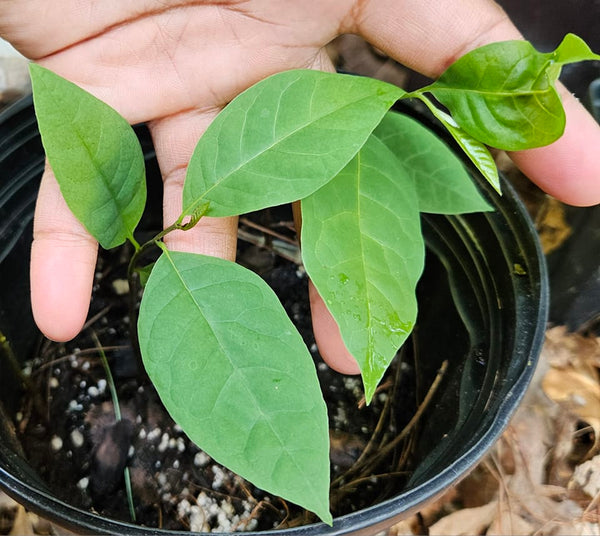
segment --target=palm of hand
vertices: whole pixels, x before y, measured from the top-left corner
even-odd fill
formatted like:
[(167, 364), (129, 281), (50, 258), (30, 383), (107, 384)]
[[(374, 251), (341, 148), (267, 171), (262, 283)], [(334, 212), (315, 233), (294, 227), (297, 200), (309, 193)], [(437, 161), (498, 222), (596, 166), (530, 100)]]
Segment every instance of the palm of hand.
[[(131, 122), (155, 121), (192, 110), (205, 111), (219, 109), (242, 90), (272, 73), (291, 68), (328, 68), (321, 48), (340, 32), (343, 17), (321, 1), (291, 2), (250, 0), (246, 2), (172, 2), (146, 2), (140, 5), (63, 2), (64, 8), (54, 8), (43, 18), (40, 13), (47, 8), (42, 1), (29, 2), (29, 9), (38, 12), (26, 22), (26, 27), (7, 27), (6, 35), (23, 53), (78, 84), (113, 106)], [(67, 4), (79, 4), (79, 13), (73, 13), (74, 7)], [(84, 18), (81, 13), (82, 5), (88, 12)]]

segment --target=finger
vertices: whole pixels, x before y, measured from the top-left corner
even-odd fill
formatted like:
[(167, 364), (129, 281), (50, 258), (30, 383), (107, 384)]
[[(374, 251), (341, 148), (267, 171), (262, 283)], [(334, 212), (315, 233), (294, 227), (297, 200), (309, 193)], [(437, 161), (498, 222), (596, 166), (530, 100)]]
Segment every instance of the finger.
[[(163, 218), (166, 226), (176, 221), (182, 212), (182, 194), (187, 166), (198, 141), (210, 123), (218, 113), (218, 108), (208, 110), (193, 110), (151, 122), (150, 127), (164, 184)], [(231, 260), (235, 260), (237, 236), (237, 217), (219, 218), (203, 217), (195, 227), (187, 231), (176, 231), (168, 234), (165, 241), (169, 249), (206, 254)]]
[(544, 191), (566, 203), (577, 206), (590, 206), (600, 203), (600, 165), (597, 155), (597, 149), (600, 145), (600, 130), (595, 120), (577, 100), (561, 86), (560, 90), (567, 119), (565, 130), (561, 138), (547, 146), (508, 154), (516, 165)]
[(321, 355), (328, 365), (336, 371), (346, 374), (356, 374), (360, 373), (360, 369), (355, 359), (347, 349), (342, 339), (339, 328), (313, 284), (309, 281), (309, 295), (315, 340)]
[[(502, 9), (493, 0), (437, 0), (433, 1), (413, 0), (372, 0), (358, 4), (363, 7), (355, 12), (351, 28), (395, 59), (408, 66), (431, 77), (437, 77), (454, 61), (467, 52), (479, 46), (492, 42), (521, 38), (520, 34)], [(548, 192), (566, 202), (578, 205), (590, 205), (600, 202), (600, 161), (592, 157), (600, 143), (600, 130), (591, 117), (571, 95), (565, 94), (564, 104), (567, 115), (567, 128), (564, 136), (552, 145), (543, 148), (511, 154), (515, 161), (531, 179)]]
[(40, 330), (49, 338), (56, 341), (68, 341), (79, 333), (86, 319), (90, 302), (97, 255), (97, 243), (70, 211), (63, 198), (56, 180), (48, 165), (42, 177), (36, 206), (34, 222), (34, 238), (32, 243), (30, 273), (32, 306), (34, 319)]

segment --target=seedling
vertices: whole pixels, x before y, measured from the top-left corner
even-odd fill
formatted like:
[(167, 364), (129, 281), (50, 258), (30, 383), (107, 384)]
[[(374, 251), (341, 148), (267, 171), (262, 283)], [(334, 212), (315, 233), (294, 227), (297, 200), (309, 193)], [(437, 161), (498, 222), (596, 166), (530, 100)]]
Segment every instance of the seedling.
[(539, 53), (526, 41), (495, 43), (470, 52), (448, 68), (435, 83), (411, 93), (375, 79), (305, 70), (285, 71), (263, 80), (236, 97), (217, 117), (200, 140), (190, 161), (183, 191), (183, 210), (178, 219), (148, 243), (140, 246), (134, 235), (145, 205), (146, 192), (143, 154), (133, 130), (117, 112), (70, 82), (37, 65), (31, 65), (35, 107), (45, 151), (68, 206), (105, 249), (130, 241), (135, 250), (131, 265), (134, 271), (141, 253), (154, 244), (162, 250), (145, 285), (138, 321), (139, 348), (147, 371), (171, 416), (201, 448), (217, 461), (266, 490), (309, 509), (329, 524), (329, 446), (327, 414), (311, 356), (274, 294), (257, 275), (232, 262), (207, 256), (168, 250), (162, 240), (168, 230), (192, 228), (204, 215), (224, 217), (300, 200), (302, 208), (302, 255), (306, 270), (339, 325), (345, 344), (360, 365), (367, 403), (399, 347), (412, 331), (418, 310), (414, 290), (423, 269), (424, 248), (419, 212), (450, 214), (491, 210), (457, 157), (436, 136), (409, 117), (388, 111), (397, 100), (416, 97), (425, 103), (499, 193), (500, 184), (496, 167), (486, 145), (513, 151), (549, 144), (561, 136), (566, 121), (554, 84), (564, 63), (599, 59), (579, 37), (569, 34), (553, 53)]

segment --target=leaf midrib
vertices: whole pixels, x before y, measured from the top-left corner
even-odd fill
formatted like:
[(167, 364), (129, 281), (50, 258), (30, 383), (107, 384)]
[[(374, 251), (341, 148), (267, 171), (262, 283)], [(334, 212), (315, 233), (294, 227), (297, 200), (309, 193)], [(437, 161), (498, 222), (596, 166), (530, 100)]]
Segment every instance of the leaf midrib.
[[(203, 312), (191, 289), (187, 285), (168, 250), (165, 246), (163, 252), (168, 260), (177, 276), (183, 288), (192, 300), (199, 313), (210, 328), (214, 338), (217, 342), (222, 351), (221, 353), (225, 356), (234, 370), (240, 370), (233, 362), (226, 351), (211, 324)], [(270, 416), (263, 411), (259, 402), (254, 395), (251, 389), (248, 388), (247, 379), (243, 373), (239, 376), (244, 379), (247, 391), (252, 397), (252, 401), (268, 424), (270, 429), (277, 438), (281, 446), (281, 450), (286, 452), (293, 461), (298, 469), (300, 474), (304, 473), (298, 465), (292, 452), (288, 450), (280, 436), (272, 425)], [(312, 486), (310, 478), (304, 478), (317, 493), (318, 490)]]
[(541, 90), (497, 91), (489, 90), (481, 90), (457, 86), (455, 87), (444, 85), (440, 85), (436, 84), (424, 89), (435, 94), (437, 92), (447, 93), (474, 94), (481, 95), (485, 97), (493, 97), (514, 98), (528, 96), (536, 96), (545, 95), (551, 93), (555, 89), (551, 86), (545, 89)]
[(360, 150), (357, 155), (357, 185), (356, 194), (357, 218), (359, 233), (359, 248), (361, 253), (360, 257), (361, 261), (363, 278), (365, 289), (367, 309), (367, 347), (368, 351), (367, 356), (367, 365), (371, 371), (373, 367), (373, 362), (374, 344), (372, 330), (372, 320), (371, 307), (370, 290), (367, 278), (367, 272), (365, 251), (364, 242), (364, 235), (361, 224), (361, 199), (360, 188), (362, 176), (361, 160), (362, 156)]
[[(127, 238), (132, 239), (133, 237), (132, 233), (125, 221), (123, 213), (119, 209), (114, 193), (107, 178), (98, 166), (92, 155), (92, 151), (82, 134), (76, 121), (72, 121), (73, 131), (85, 150), (96, 173), (101, 178), (101, 182), (108, 193), (109, 198), (116, 208), (117, 216), (126, 232)], [(64, 102), (56, 88), (52, 87), (49, 91), (57, 102)], [(41, 80), (48, 89), (48, 85), (44, 79)], [(103, 128), (102, 126), (100, 136), (102, 136)], [(79, 101), (78, 108), (81, 106), (81, 101)], [(115, 241), (114, 236), (110, 242)], [(61, 109), (65, 109), (63, 105)]]
[[(248, 159), (240, 162), (238, 166), (216, 181), (203, 193), (193, 201), (191, 202), (190, 206), (183, 210), (183, 214), (188, 214), (208, 195), (215, 188), (228, 179), (242, 168), (261, 156), (266, 152), (272, 149), (294, 135), (313, 124), (348, 107), (357, 105), (359, 103), (373, 99), (372, 94), (350, 102), (344, 105), (302, 124), (281, 138), (275, 141)], [(395, 100), (401, 97), (403, 93), (401, 89), (397, 88), (399, 96)], [(298, 82), (299, 78), (293, 82)], [(390, 89), (390, 94), (394, 93)], [(391, 88), (395, 87), (390, 85)]]

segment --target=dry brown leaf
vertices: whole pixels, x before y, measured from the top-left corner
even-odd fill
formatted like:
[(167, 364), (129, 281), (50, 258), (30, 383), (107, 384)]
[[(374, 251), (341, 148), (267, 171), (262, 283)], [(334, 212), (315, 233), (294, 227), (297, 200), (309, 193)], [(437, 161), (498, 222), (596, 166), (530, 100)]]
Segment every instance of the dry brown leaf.
[(454, 535), (459, 536), (463, 535), (468, 536), (484, 534), (487, 529), (493, 521), (497, 513), (498, 506), (497, 501), (493, 501), (483, 506), (459, 510), (448, 515), (442, 518), (429, 528), (429, 533), (431, 536)]
[(573, 368), (551, 368), (546, 375), (543, 382), (543, 389), (548, 397), (574, 414), (581, 420), (593, 428), (595, 436), (594, 453), (600, 446), (600, 384), (597, 379), (586, 374)]
[(454, 507), (451, 507), (452, 503), (458, 498), (458, 492), (456, 486), (452, 486), (439, 497), (425, 505), (419, 512), (422, 522), (426, 526), (430, 526), (441, 517), (454, 510)]
[(546, 197), (544, 202), (540, 208), (536, 218), (536, 225), (544, 253), (548, 254), (560, 247), (573, 232), (566, 219), (564, 205), (557, 200), (550, 197)]
[(586, 337), (576, 333), (570, 333), (565, 326), (556, 326), (546, 331), (545, 338), (545, 342), (542, 353), (544, 357), (551, 365), (559, 368), (563, 368), (570, 365), (577, 369), (583, 366), (591, 368), (591, 367), (600, 368), (600, 338), (591, 336)]
[(411, 526), (410, 520), (403, 520), (389, 528), (385, 536), (412, 536), (414, 533)]
[(549, 398), (574, 415), (581, 421), (588, 424), (594, 431), (595, 443), (589, 454), (597, 452), (600, 448), (600, 372), (598, 368), (600, 364), (600, 339), (596, 337), (586, 337), (576, 334), (568, 333), (564, 327), (559, 327), (547, 330), (546, 341), (543, 351), (543, 356), (552, 365), (544, 377), (542, 384), (543, 391)]
[(575, 488), (583, 491), (591, 498), (597, 497), (600, 493), (600, 454), (588, 461), (583, 463), (576, 468), (568, 487), (571, 489)]
[(4, 492), (0, 491), (0, 510), (10, 510), (15, 509), (18, 507), (18, 503), (16, 501), (6, 494)]
[(9, 533), (9, 536), (29, 536), (35, 534), (32, 522), (30, 517), (27, 512), (23, 506), (19, 506), (14, 520), (12, 529)]
[(537, 526), (529, 522), (521, 516), (522, 512), (514, 512), (509, 506), (505, 506), (497, 515), (488, 529), (487, 534), (499, 536), (506, 535), (524, 535), (522, 536), (533, 534), (536, 530)]

